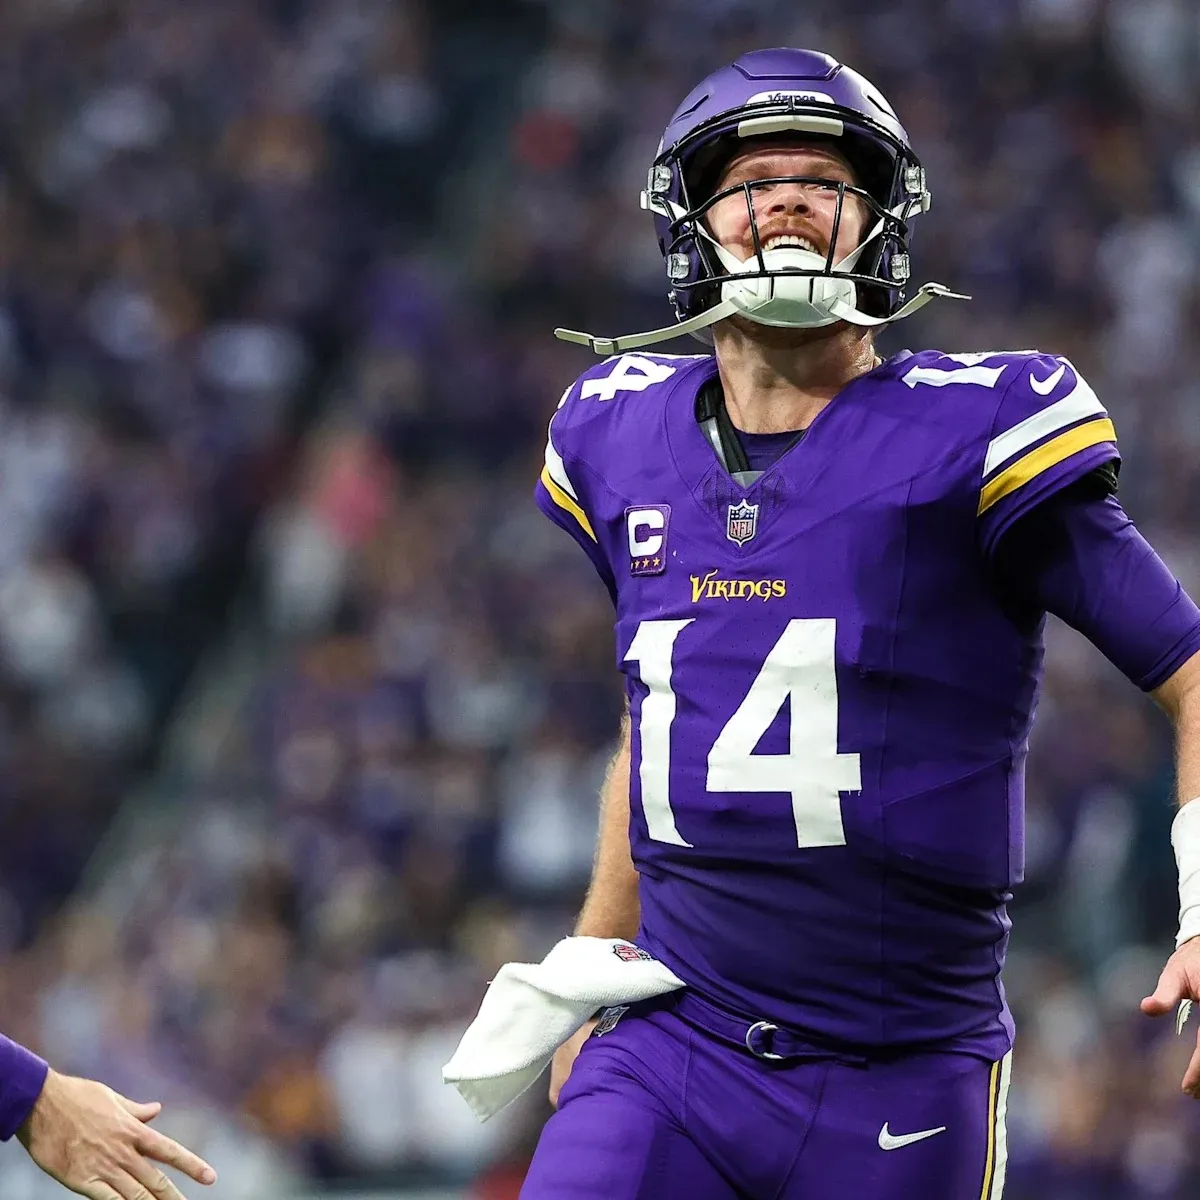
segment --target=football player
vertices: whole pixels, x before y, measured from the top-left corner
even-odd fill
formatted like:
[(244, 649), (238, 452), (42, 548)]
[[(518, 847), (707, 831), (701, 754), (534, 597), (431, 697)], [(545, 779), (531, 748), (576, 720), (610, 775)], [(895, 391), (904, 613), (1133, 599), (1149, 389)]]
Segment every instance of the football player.
[[(699, 84), (669, 121), (642, 200), (654, 219), (679, 325), (618, 339), (558, 331), (609, 356), (569, 387), (552, 419), (537, 503), (588, 553), (616, 603), (616, 659), (626, 678), (628, 712), (605, 791), (594, 877), (577, 932), (632, 939), (686, 982), (686, 989), (611, 1013), (558, 1051), (552, 1083), (558, 1109), (546, 1125), (522, 1194), (529, 1200), (738, 1197), (999, 1200), (1005, 1182), (1005, 1112), (1014, 1028), (1000, 979), (1009, 930), (1006, 903), (1023, 870), (1023, 769), (1041, 675), (1044, 614), (1055, 613), (1086, 635), (1176, 722), (1180, 811), (1173, 830), (1182, 884), (1179, 943), (1144, 1011), (1164, 1015), (1200, 990), (1200, 803), (1200, 675), (1200, 613), (1114, 498), (1119, 450), (1103, 404), (1069, 360), (1038, 352), (876, 354), (873, 331), (950, 292), (931, 283), (906, 302), (910, 222), (930, 206), (925, 172), (890, 104), (865, 78), (821, 53), (780, 48), (749, 53)], [(639, 351), (684, 331), (711, 338), (713, 353), (681, 356)], [(1183, 1084), (1200, 1096), (1200, 1049)]]

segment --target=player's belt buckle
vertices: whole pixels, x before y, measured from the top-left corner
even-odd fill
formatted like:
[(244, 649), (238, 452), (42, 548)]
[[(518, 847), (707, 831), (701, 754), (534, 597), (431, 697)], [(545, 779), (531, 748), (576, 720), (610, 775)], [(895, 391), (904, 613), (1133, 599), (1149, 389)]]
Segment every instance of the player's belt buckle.
[[(745, 1036), (745, 1044), (750, 1053), (756, 1057), (765, 1060), (782, 1061), (784, 1056), (769, 1049), (773, 1041), (772, 1034), (778, 1031), (778, 1026), (772, 1023), (760, 1020), (751, 1025), (748, 1029)], [(755, 1043), (756, 1035), (761, 1035), (766, 1044), (765, 1048), (759, 1048)]]

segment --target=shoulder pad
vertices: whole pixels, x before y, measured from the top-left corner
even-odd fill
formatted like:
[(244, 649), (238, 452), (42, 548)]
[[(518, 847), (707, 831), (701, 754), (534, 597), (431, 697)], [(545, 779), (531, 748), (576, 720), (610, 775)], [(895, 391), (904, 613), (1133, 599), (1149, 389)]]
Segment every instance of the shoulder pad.
[(647, 416), (646, 405), (653, 405), (678, 379), (681, 371), (712, 359), (710, 355), (676, 355), (630, 353), (611, 357), (589, 368), (565, 390), (550, 421), (541, 484), (553, 504), (572, 519), (571, 526), (580, 530), (594, 543), (597, 539), (589, 513), (592, 508), (588, 492), (590, 479), (604, 475), (603, 465), (614, 445), (620, 444), (622, 430), (635, 429)]
[(1036, 452), (1043, 462), (1059, 452), (1063, 456), (1100, 441), (1116, 441), (1115, 432), (1106, 410), (1094, 391), (1068, 359), (1051, 354), (1029, 355), (1003, 391), (990, 432), (983, 469), (986, 492), (989, 479)]
[(564, 393), (559, 405), (560, 409), (570, 400), (593, 401), (601, 405), (617, 400), (629, 398), (630, 394), (658, 390), (659, 386), (675, 379), (680, 371), (699, 362), (711, 359), (711, 355), (681, 355), (628, 353), (609, 357), (585, 371)]
[(603, 443), (610, 435), (619, 438), (633, 429), (645, 428), (645, 420), (655, 408), (661, 411), (661, 401), (686, 370), (712, 360), (710, 355), (676, 355), (630, 353), (611, 357), (589, 368), (565, 390), (550, 423), (548, 458), (583, 459), (603, 452)]
[(918, 353), (906, 360), (907, 366), (900, 376), (901, 382), (914, 389), (921, 385), (942, 388), (950, 386), (965, 385), (992, 390), (1005, 387), (1031, 360), (1040, 357), (1037, 351), (1004, 351), (953, 353), (932, 350)]
[[(1081, 422), (1107, 420), (1107, 413), (1097, 396), (1067, 358), (1037, 351), (1022, 351), (957, 354), (929, 351), (911, 357), (899, 379), (911, 389), (926, 387), (946, 389), (946, 395), (965, 388), (973, 401), (986, 397), (988, 403), (972, 403), (969, 413), (977, 419), (972, 437), (984, 437), (986, 444), (983, 472), (986, 477), (1026, 451), (1036, 448), (1048, 437), (1068, 430)], [(1114, 436), (1110, 424), (1106, 430), (1111, 440)]]
[(1107, 466), (1113, 477), (1120, 464), (1114, 427), (1096, 393), (1068, 359), (1052, 354), (1031, 354), (1011, 373), (999, 395), (983, 447), (978, 505), (984, 546), (990, 553), (1005, 530), (1025, 513), (1093, 471)]

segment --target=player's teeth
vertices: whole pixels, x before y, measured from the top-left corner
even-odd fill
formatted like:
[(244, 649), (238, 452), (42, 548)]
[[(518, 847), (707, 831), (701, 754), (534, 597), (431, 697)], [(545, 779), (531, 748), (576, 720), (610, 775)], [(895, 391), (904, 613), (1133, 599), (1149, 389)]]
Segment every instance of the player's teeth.
[(793, 246), (807, 250), (814, 253), (820, 253), (813, 242), (795, 235), (777, 235), (766, 242), (764, 246), (765, 251), (782, 246)]

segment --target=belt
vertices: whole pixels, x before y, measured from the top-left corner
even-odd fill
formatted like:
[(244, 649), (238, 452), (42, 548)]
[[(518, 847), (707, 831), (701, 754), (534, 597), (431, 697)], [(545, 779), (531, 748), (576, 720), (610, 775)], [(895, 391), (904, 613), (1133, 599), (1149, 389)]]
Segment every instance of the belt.
[(689, 989), (673, 995), (671, 1009), (684, 1020), (705, 1032), (762, 1060), (773, 1061), (833, 1061), (854, 1066), (867, 1066), (869, 1061), (866, 1056), (815, 1041), (809, 1037), (766, 1020), (749, 1020), (727, 1011), (703, 999)]

